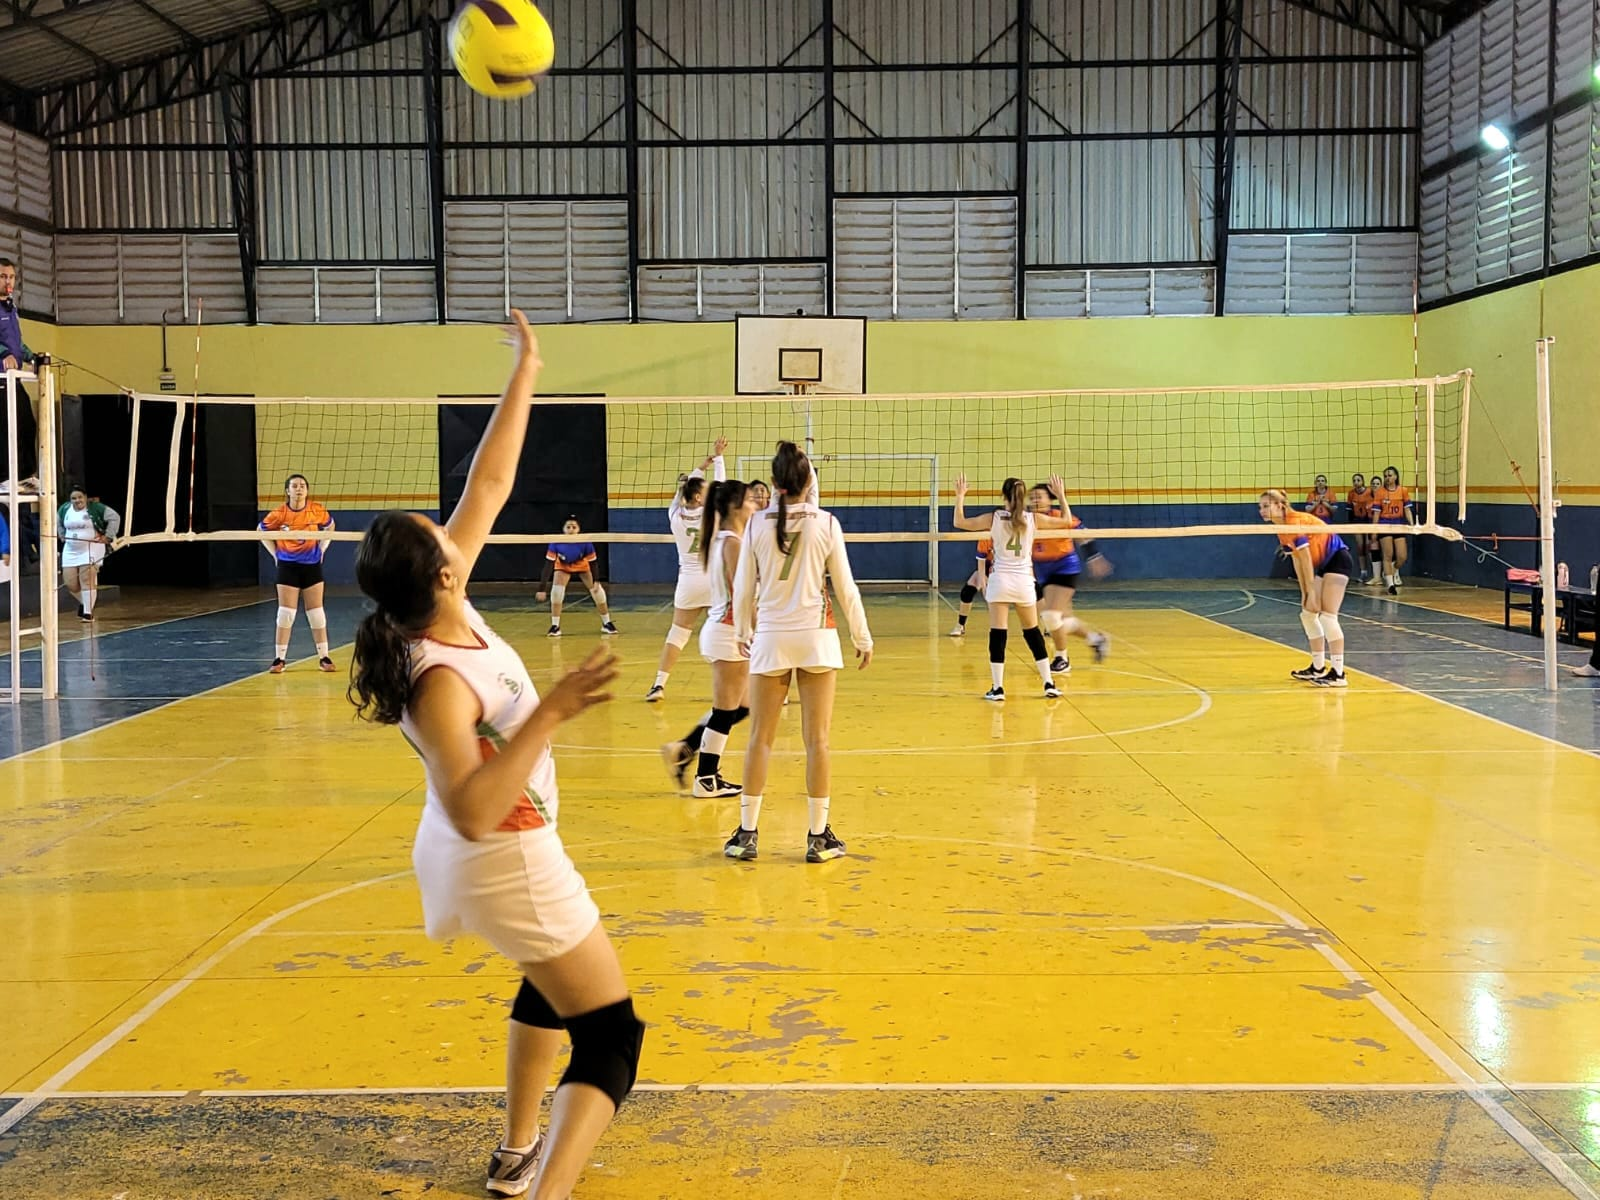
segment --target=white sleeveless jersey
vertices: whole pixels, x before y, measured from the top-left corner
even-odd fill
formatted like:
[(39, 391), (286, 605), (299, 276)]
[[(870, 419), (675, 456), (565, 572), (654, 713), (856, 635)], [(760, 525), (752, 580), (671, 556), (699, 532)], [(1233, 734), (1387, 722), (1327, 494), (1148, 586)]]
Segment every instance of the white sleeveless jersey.
[(993, 573), (1005, 576), (1014, 575), (1025, 576), (1031, 580), (1033, 576), (1032, 549), (1036, 534), (1033, 513), (1024, 511), (1021, 531), (1014, 529), (1008, 510), (996, 510), (992, 519), (990, 534), (993, 547)]
[[(701, 541), (706, 510), (703, 503), (692, 509), (682, 506), (681, 488), (675, 492), (668, 509), (669, 523), (678, 551), (680, 576), (699, 576), (704, 573), (700, 558)], [(713, 460), (713, 477), (716, 482), (725, 482), (725, 461), (719, 456)], [(690, 473), (690, 478), (704, 478), (702, 470), (697, 469)]]
[(834, 515), (803, 501), (788, 506), (786, 522), (787, 552), (780, 552), (777, 545), (778, 512), (775, 506), (752, 517), (747, 527), (734, 583), (734, 618), (739, 640), (747, 643), (755, 633), (811, 631), (836, 627), (826, 584), (827, 577), (831, 575), (856, 648), (865, 651), (873, 646), (858, 588), (852, 574), (841, 529)]
[[(423, 638), (410, 642), (410, 674), (413, 685), (428, 671), (439, 667), (452, 670), (465, 681), (481, 705), (482, 711), (476, 734), (484, 762), (500, 752), (538, 707), (539, 696), (518, 653), (489, 628), (470, 603), (465, 610), (477, 644), (461, 647)], [(555, 763), (548, 743), (530, 773), (518, 797), (507, 797), (509, 813), (496, 832), (517, 832), (555, 827), (557, 817), (558, 793)], [(447, 818), (431, 768), (423, 760), (427, 779), (426, 803)], [(409, 710), (402, 715), (400, 729), (415, 748), (419, 743)]]
[(712, 600), (707, 617), (708, 623), (733, 624), (732, 596), (727, 577), (727, 567), (736, 567), (741, 548), (739, 535), (723, 528), (714, 534), (706, 571), (708, 575)]

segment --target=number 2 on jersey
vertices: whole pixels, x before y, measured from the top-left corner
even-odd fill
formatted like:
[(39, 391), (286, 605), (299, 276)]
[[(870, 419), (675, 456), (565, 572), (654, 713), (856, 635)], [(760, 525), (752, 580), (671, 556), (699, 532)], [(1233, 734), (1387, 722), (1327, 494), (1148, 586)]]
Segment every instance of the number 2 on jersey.
[(692, 529), (689, 543), (688, 552), (691, 556), (699, 556), (702, 534), (702, 529), (698, 527)]
[(789, 536), (789, 543), (784, 558), (784, 565), (779, 576), (780, 581), (788, 580), (794, 565), (803, 530), (797, 530)]

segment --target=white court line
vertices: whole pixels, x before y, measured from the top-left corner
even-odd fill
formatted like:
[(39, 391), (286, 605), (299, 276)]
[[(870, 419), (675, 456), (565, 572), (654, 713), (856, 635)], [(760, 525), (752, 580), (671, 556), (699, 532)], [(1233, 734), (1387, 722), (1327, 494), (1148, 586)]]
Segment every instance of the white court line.
[[(1365, 616), (1341, 608), (1339, 615), (1361, 623), (1370, 624), (1392, 632), (1404, 633), (1431, 640), (1444, 642), (1463, 649), (1497, 654), (1540, 666), (1544, 660), (1511, 650), (1482, 644), (1423, 629)], [(1261, 598), (1289, 606), (1299, 608), (1300, 601), (1267, 595)], [(1442, 626), (1453, 627), (1456, 622), (1438, 622)], [(1458, 618), (1458, 620), (1472, 621), (1474, 618)], [(1194, 614), (1209, 618), (1209, 614)]]
[(238, 935), (193, 968), (33, 1090), (27, 1093), (0, 1117), (0, 1136), (15, 1127), (22, 1119), (94, 1063), (129, 1034), (137, 1029), (229, 955), (259, 934), (285, 919), (320, 903), (372, 885), (411, 876), (409, 870), (364, 880), (337, 888), (274, 913)]
[[(1489, 1091), (1497, 1085), (1479, 1083), (1341, 955), (1331, 944), (1319, 938), (1309, 940), (1313, 949), (1351, 984), (1364, 989), (1364, 997), (1466, 1094), (1488, 1116), (1572, 1195), (1584, 1200), (1600, 1200), (1600, 1196), (1558, 1155), (1549, 1149)], [(1177, 878), (1230, 895), (1276, 916), (1285, 924), (1305, 933), (1317, 932), (1291, 912), (1250, 893), (1215, 880), (1155, 864), (1084, 851), (961, 838), (883, 834), (887, 838), (910, 842), (934, 843), (1059, 855), (1124, 866)]]
[(1246, 598), (1246, 604), (1207, 615), (1212, 617), (1216, 617), (1244, 611), (1253, 607), (1257, 601), (1257, 596), (1253, 591), (1247, 588), (1240, 589)]

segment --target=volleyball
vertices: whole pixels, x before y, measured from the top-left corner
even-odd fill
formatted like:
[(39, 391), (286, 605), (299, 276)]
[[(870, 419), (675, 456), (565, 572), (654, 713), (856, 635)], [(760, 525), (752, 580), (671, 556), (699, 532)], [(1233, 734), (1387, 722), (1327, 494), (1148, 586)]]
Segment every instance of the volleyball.
[(498, 99), (512, 99), (532, 92), (536, 79), (550, 69), (556, 56), (551, 26), (530, 0), (463, 0), (449, 26), (449, 50), (457, 70), (468, 85), (480, 94)]

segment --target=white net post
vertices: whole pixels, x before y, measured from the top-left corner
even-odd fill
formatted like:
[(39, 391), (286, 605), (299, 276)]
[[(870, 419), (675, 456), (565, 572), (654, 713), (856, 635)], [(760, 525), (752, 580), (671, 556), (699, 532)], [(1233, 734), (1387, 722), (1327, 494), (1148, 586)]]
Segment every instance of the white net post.
[(58, 523), (58, 463), (56, 430), (58, 374), (48, 356), (41, 356), (36, 365), (40, 393), (37, 414), (39, 480), (40, 576), (42, 697), (47, 700), (56, 700), (59, 690), (59, 621), (58, 586), (60, 549)]
[(1431, 527), (1436, 525), (1437, 476), (1435, 414), (1436, 395), (1438, 379), (1428, 380), (1425, 390), (1425, 407), (1426, 429), (1425, 439), (1427, 500), (1426, 505), (1426, 524)]
[[(5, 476), (10, 481), (4, 500), (12, 556), (7, 581), (9, 605), (9, 684), (4, 697), (14, 706), (27, 694), (55, 700), (59, 692), (58, 665), (59, 626), (57, 609), (56, 472), (55, 431), (56, 375), (47, 357), (39, 358), (35, 371), (5, 371), (6, 443), (4, 447)], [(22, 401), (17, 385), (30, 382), (38, 384), (36, 459), (39, 485), (36, 492), (22, 493), (17, 418)], [(35, 507), (40, 537), (39, 613), (37, 625), (25, 625), (22, 611), (22, 573), (26, 548), (22, 528), (22, 513), (27, 506)], [(40, 641), (42, 678), (40, 687), (24, 687), (22, 652), (25, 638), (36, 638)]]
[(1540, 554), (1540, 575), (1543, 627), (1543, 674), (1545, 691), (1557, 690), (1557, 565), (1555, 559), (1555, 536), (1554, 478), (1549, 367), (1549, 349), (1555, 339), (1547, 337), (1536, 342), (1536, 415), (1539, 477), (1538, 482)]
[(1461, 408), (1459, 430), (1457, 501), (1458, 506), (1457, 521), (1464, 524), (1468, 509), (1468, 462), (1471, 396), (1473, 374), (1470, 369), (1462, 372)]
[(142, 401), (137, 393), (128, 393), (132, 407), (125, 506), (122, 511), (123, 523), (119, 543), (133, 536), (133, 513), (137, 475), (138, 450), (142, 409)]
[(21, 527), (21, 512), (24, 504), (34, 500), (20, 495), (18, 429), (17, 415), (19, 400), (16, 383), (23, 373), (6, 371), (4, 401), (6, 408), (5, 476), (9, 483), (5, 497), (6, 518), (11, 550), (11, 564), (7, 572), (9, 608), (8, 635), (9, 671), (8, 702), (18, 704), (22, 695), (22, 639), (25, 633), (21, 616), (22, 569), (25, 547)]

